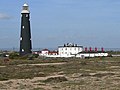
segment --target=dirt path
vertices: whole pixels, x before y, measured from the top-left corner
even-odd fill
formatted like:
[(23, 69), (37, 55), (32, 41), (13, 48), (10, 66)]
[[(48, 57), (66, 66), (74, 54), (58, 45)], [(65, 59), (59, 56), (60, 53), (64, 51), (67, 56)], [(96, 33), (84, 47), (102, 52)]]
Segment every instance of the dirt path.
[(0, 68), (5, 67), (7, 66), (0, 66)]
[(58, 65), (67, 64), (65, 62), (63, 63), (47, 63), (35, 64), (20, 64), (16, 66), (30, 65), (34, 66), (34, 65), (38, 66), (49, 65)]

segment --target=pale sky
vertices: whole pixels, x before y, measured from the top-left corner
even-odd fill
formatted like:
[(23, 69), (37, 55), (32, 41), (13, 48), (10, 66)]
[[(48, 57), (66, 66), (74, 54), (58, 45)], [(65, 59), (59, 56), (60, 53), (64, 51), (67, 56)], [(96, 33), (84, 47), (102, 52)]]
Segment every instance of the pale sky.
[(120, 48), (120, 0), (9, 0), (11, 1), (5, 0), (1, 0), (0, 3), (0, 48), (11, 48), (16, 47), (14, 48), (19, 48), (20, 31), (21, 17), (21, 12), (23, 4), (26, 3), (29, 5), (31, 18), (31, 24), (32, 40), (32, 44), (33, 48), (55, 48), (60, 45), (62, 45), (65, 43), (74, 43), (85, 46), (91, 47), (95, 47), (116, 48)]

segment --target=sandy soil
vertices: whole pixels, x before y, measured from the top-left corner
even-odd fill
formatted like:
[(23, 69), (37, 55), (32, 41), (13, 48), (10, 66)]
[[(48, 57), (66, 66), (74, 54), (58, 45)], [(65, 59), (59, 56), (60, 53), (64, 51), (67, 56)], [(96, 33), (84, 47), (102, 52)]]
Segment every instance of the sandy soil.
[(46, 79), (53, 77), (51, 78), (56, 77), (62, 77), (65, 75), (53, 75), (55, 76), (41, 77), (36, 77), (32, 79), (13, 79), (6, 81), (0, 81), (0, 83), (1, 89), (0, 90), (21, 90), (21, 89), (28, 90), (33, 90), (35, 88), (44, 88), (46, 90), (52, 90), (52, 86), (48, 84), (49, 85), (44, 85), (46, 84), (39, 81), (41, 81), (48, 80)]
[(20, 64), (16, 66), (30, 65), (42, 66), (43, 65), (58, 65), (67, 64), (65, 62), (63, 63), (47, 63), (35, 64)]
[[(41, 77), (35, 77), (32, 79), (13, 79), (5, 81), (0, 81), (0, 90), (120, 90), (120, 66), (116, 65), (116, 66), (109, 65), (111, 66), (106, 67), (104, 71), (97, 71), (92, 73), (92, 70), (88, 69), (84, 69), (79, 68), (79, 71), (83, 71), (88, 73), (82, 73), (84, 72), (79, 73), (75, 73), (65, 74), (64, 71), (52, 73), (51, 76)], [(42, 82), (50, 78), (54, 78), (55, 77), (64, 77), (68, 80), (67, 81), (59, 82)], [(45, 63), (43, 64), (21, 64), (17, 66), (30, 65), (62, 65), (67, 63)], [(115, 71), (111, 71), (112, 68)], [(40, 73), (45, 73), (43, 72), (42, 72)]]

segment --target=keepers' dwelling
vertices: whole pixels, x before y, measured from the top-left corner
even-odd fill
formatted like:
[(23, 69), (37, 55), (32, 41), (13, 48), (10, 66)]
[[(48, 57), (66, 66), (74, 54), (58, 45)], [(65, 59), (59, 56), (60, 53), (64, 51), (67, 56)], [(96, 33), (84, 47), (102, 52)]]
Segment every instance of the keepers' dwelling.
[(35, 54), (39, 54), (40, 56), (49, 57), (66, 57), (64, 58), (73, 57), (83, 58), (96, 57), (102, 57), (105, 56), (103, 57), (108, 56), (108, 53), (105, 52), (103, 48), (102, 47), (100, 51), (98, 51), (96, 47), (94, 48), (96, 49), (92, 50), (91, 46), (88, 51), (87, 46), (84, 50), (83, 46), (80, 46), (76, 44), (69, 43), (65, 44), (62, 46), (58, 46), (58, 50), (53, 51), (47, 50), (49, 49), (44, 49), (38, 53), (39, 52), (34, 52)]
[(78, 46), (77, 44), (67, 43), (68, 44), (64, 44), (64, 46), (59, 46), (58, 49), (58, 53), (60, 57), (73, 57), (80, 52), (84, 51), (83, 50), (83, 46)]

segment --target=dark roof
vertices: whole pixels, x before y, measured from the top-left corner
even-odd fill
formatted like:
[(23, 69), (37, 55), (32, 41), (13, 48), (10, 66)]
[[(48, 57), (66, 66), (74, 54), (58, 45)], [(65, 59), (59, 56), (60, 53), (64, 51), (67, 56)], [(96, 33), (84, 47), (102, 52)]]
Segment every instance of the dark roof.
[(48, 49), (44, 49), (41, 51), (50, 51)]
[(71, 43), (66, 43), (68, 44), (64, 44), (63, 46), (57, 46), (60, 47), (82, 47), (83, 49), (83, 46), (78, 46), (77, 44)]
[(58, 46), (58, 48), (61, 47), (79, 47), (83, 48), (83, 46)]

